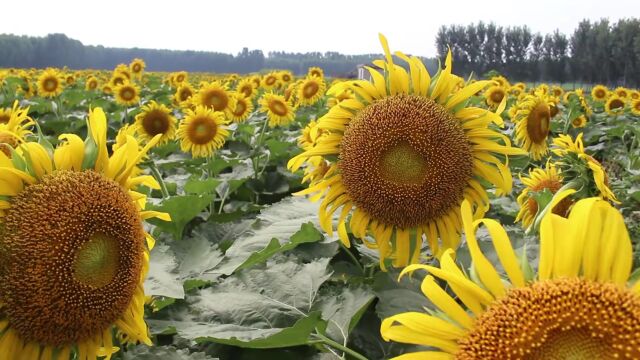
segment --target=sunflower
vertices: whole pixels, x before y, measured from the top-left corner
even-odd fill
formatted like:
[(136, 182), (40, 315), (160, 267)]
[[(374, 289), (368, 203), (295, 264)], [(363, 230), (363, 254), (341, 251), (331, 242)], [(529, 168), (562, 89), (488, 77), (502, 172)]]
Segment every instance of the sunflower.
[[(397, 314), (383, 320), (380, 331), (384, 339), (430, 347), (435, 349), (402, 355), (397, 359), (640, 359), (640, 283), (628, 284), (632, 266), (632, 246), (622, 215), (608, 203), (597, 197), (577, 201), (567, 219), (555, 214), (545, 215), (541, 226), (538, 274), (529, 275), (520, 264), (506, 232), (498, 222), (487, 218), (473, 222), (469, 203), (462, 204), (462, 220), (472, 260), (472, 278), (455, 264), (453, 251), (449, 250), (441, 257), (439, 266), (412, 265), (404, 269), (400, 277), (424, 269), (429, 273), (422, 281), (421, 290), (435, 308), (428, 313), (412, 312)], [(484, 224), (489, 232), (504, 275), (484, 255), (475, 234), (478, 224)], [(441, 279), (448, 291), (435, 281)]]
[(254, 96), (256, 87), (254, 82), (250, 79), (243, 79), (238, 82), (238, 83), (236, 87), (236, 91), (242, 93), (247, 98), (251, 98)]
[(260, 100), (261, 107), (260, 111), (266, 113), (271, 127), (286, 125), (293, 121), (295, 117), (295, 112), (290, 101), (286, 100), (283, 96), (272, 93), (266, 93)]
[(486, 102), (490, 107), (495, 108), (501, 104), (506, 95), (506, 89), (499, 85), (495, 85), (490, 87), (485, 91), (484, 95)]
[(564, 93), (564, 89), (562, 87), (555, 85), (553, 86), (552, 86), (550, 91), (552, 96), (557, 97), (555, 98), (560, 98), (562, 97)]
[(523, 93), (526, 89), (526, 84), (522, 82), (517, 82), (519, 83), (515, 83), (512, 87), (516, 87), (520, 88)]
[(222, 112), (215, 111), (208, 107), (197, 105), (195, 110), (187, 109), (186, 116), (179, 126), (177, 135), (181, 142), (181, 148), (183, 152), (191, 152), (193, 157), (210, 157), (215, 151), (223, 146), (229, 133), (225, 126), (228, 122)]
[(491, 80), (497, 83), (499, 87), (505, 88), (505, 89), (510, 87), (510, 83), (509, 82), (505, 77), (501, 76), (495, 76), (491, 78)]
[(632, 100), (631, 103), (631, 113), (637, 116), (640, 116), (640, 99), (636, 100)]
[(180, 105), (184, 105), (188, 104), (189, 100), (194, 96), (195, 92), (194, 88), (187, 82), (182, 82), (178, 87), (174, 95), (174, 99), (175, 103)]
[(125, 83), (125, 84), (117, 86), (114, 90), (116, 102), (119, 104), (126, 106), (132, 106), (137, 105), (140, 101), (139, 93), (140, 91), (136, 85), (132, 83)]
[(609, 92), (606, 86), (602, 85), (597, 85), (593, 87), (591, 91), (591, 95), (594, 101), (602, 101), (606, 100), (607, 96), (608, 96)]
[(301, 105), (313, 105), (323, 98), (326, 88), (325, 82), (322, 78), (318, 77), (309, 76), (303, 80), (298, 84), (297, 91), (297, 99)]
[(520, 87), (513, 86), (508, 89), (508, 93), (516, 97), (520, 96), (520, 93), (521, 95), (523, 91), (522, 90)]
[(278, 77), (281, 82), (286, 85), (287, 84), (293, 81), (294, 78), (292, 73), (289, 71), (282, 71), (278, 73)]
[(66, 85), (71, 85), (75, 84), (76, 80), (74, 75), (73, 74), (69, 74), (65, 76), (65, 79)]
[(310, 67), (308, 70), (307, 76), (311, 76), (315, 77), (324, 78), (324, 72), (322, 68), (318, 67)]
[(573, 128), (581, 128), (585, 127), (588, 121), (586, 116), (583, 114), (584, 115), (580, 115), (574, 118), (571, 122)]
[(266, 90), (271, 90), (278, 86), (278, 74), (274, 72), (271, 72), (263, 77), (261, 84), (262, 88)]
[(169, 108), (162, 104), (158, 104), (153, 100), (141, 108), (141, 112), (135, 118), (138, 132), (142, 137), (148, 141), (158, 135), (161, 135), (157, 143), (160, 145), (165, 143), (175, 138), (176, 128), (176, 119)]
[(554, 148), (551, 152), (559, 158), (556, 162), (557, 166), (560, 167), (567, 183), (572, 183), (574, 189), (578, 189), (582, 198), (597, 196), (610, 200), (614, 202), (618, 202), (616, 197), (609, 187), (609, 178), (605, 170), (597, 160), (584, 151), (583, 139), (583, 133), (579, 133), (574, 141), (569, 135), (561, 135), (553, 140)]
[(549, 86), (546, 84), (540, 84), (535, 90), (533, 93), (535, 94), (536, 93), (544, 95), (548, 95), (550, 90)]
[[(35, 124), (32, 118), (28, 116), (29, 108), (20, 108), (17, 99), (11, 109), (0, 109), (0, 153), (2, 153), (11, 159), (13, 150), (25, 141), (25, 137), (31, 134), (31, 129)], [(0, 210), (2, 209), (0, 205)]]
[(640, 91), (636, 90), (630, 90), (629, 95), (629, 99), (632, 100), (639, 100), (640, 98)]
[(234, 93), (231, 93), (231, 101), (229, 115), (230, 119), (237, 123), (241, 122), (245, 120), (250, 116), (254, 109), (254, 105), (250, 98), (246, 97), (244, 93), (238, 92)]
[(113, 88), (129, 83), (129, 79), (124, 75), (121, 73), (114, 73), (111, 78), (109, 82), (109, 85)]
[(612, 92), (620, 98), (626, 100), (629, 96), (629, 90), (623, 87), (618, 87)]
[(225, 87), (219, 81), (214, 81), (210, 83), (203, 84), (199, 91), (195, 100), (198, 105), (208, 107), (214, 111), (226, 113), (229, 108), (230, 99)]
[(171, 73), (170, 78), (172, 86), (177, 87), (181, 84), (188, 81), (188, 73), (185, 71), (181, 71), (179, 72)]
[(611, 95), (607, 100), (605, 105), (605, 109), (608, 114), (613, 115), (617, 115), (622, 113), (623, 112), (626, 105), (626, 99), (622, 98), (617, 95)]
[(131, 63), (129, 67), (130, 70), (133, 75), (137, 78), (141, 78), (144, 70), (146, 66), (145, 61), (139, 58), (135, 58)]
[(524, 99), (516, 104), (517, 108), (514, 120), (516, 123), (516, 141), (522, 148), (529, 152), (531, 157), (535, 160), (539, 160), (548, 153), (548, 146), (547, 142), (551, 117), (549, 104), (543, 95), (527, 95)]
[(144, 210), (145, 194), (133, 190), (140, 185), (160, 188), (151, 176), (131, 176), (136, 164), (157, 139), (140, 149), (135, 138), (131, 138), (109, 158), (107, 147), (107, 123), (103, 110), (96, 107), (88, 118), (88, 138), (84, 141), (74, 134), (61, 135), (62, 144), (51, 154), (40, 143), (30, 142), (21, 145), (16, 154), (20, 161), (10, 161), (0, 153), (0, 167), (4, 185), (0, 191), (2, 211), (0, 215), (0, 257), (0, 352), (6, 359), (93, 359), (110, 356), (119, 350), (113, 344), (112, 334), (115, 329), (134, 342), (151, 343), (143, 317), (145, 298), (143, 284), (149, 264), (149, 252), (155, 241), (143, 228), (143, 220), (154, 217), (169, 221), (167, 214)]
[(355, 95), (352, 89), (344, 89), (334, 94), (334, 96), (329, 97), (327, 101), (327, 105), (329, 108), (334, 106), (345, 100), (351, 99), (355, 99)]
[(346, 227), (347, 217), (351, 213), (350, 228), (355, 237), (364, 239), (369, 231), (376, 243), (364, 243), (379, 250), (383, 269), (385, 259), (391, 257), (395, 267), (418, 261), (423, 235), (427, 239), (434, 254), (440, 254), (438, 239), (442, 240), (444, 248), (455, 248), (460, 240), (460, 202), (466, 198), (472, 202), (478, 215), (488, 208), (488, 196), (482, 184), (487, 182), (499, 187), (497, 194), (510, 193), (512, 182), (510, 170), (501, 160), (505, 155), (524, 154), (520, 149), (512, 148), (505, 136), (489, 128), (491, 123), (504, 125), (499, 114), (504, 108), (504, 102), (498, 108), (498, 113), (465, 105), (468, 98), (492, 82), (478, 81), (451, 95), (457, 80), (451, 73), (451, 54), (447, 55), (446, 66), (433, 80), (421, 61), (415, 57), (410, 58), (401, 53), (395, 53), (409, 63), (410, 73), (394, 63), (385, 38), (380, 34), (386, 60), (373, 63), (386, 70), (384, 75), (371, 67), (372, 82), (362, 80), (350, 81), (336, 85), (327, 92), (331, 95), (348, 88), (356, 93), (357, 98), (342, 101), (318, 121), (318, 128), (330, 133), (319, 138), (315, 146), (290, 160), (288, 167), (294, 172), (313, 156), (323, 156), (331, 165), (322, 179), (298, 195), (315, 194), (314, 198), (322, 198), (319, 214), (321, 227), (329, 234), (333, 234), (333, 214), (342, 207), (337, 223), (338, 233), (345, 246), (350, 245)]
[(60, 74), (54, 69), (47, 69), (39, 76), (37, 81), (38, 85), (38, 91), (39, 95), (45, 97), (50, 98), (59, 95), (63, 89), (63, 85), (60, 79)]
[(88, 78), (87, 79), (85, 83), (85, 90), (90, 91), (97, 89), (98, 85), (98, 79), (92, 76)]
[[(514, 222), (522, 222), (522, 227), (528, 228), (532, 225), (535, 218), (538, 213), (539, 207), (537, 198), (542, 192), (547, 191), (552, 195), (558, 192), (564, 184), (563, 179), (556, 166), (552, 163), (548, 162), (545, 168), (535, 168), (529, 171), (529, 177), (520, 177), (521, 182), (526, 186), (516, 199), (520, 209)], [(570, 207), (573, 203), (570, 198), (565, 198), (562, 202), (554, 207), (553, 213), (565, 217)]]

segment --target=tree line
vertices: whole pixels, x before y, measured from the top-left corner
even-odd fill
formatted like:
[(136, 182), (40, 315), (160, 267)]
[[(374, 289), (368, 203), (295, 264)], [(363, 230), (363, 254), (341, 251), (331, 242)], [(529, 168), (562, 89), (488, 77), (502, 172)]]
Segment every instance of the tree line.
[(440, 59), (445, 56), (450, 46), (454, 64), (454, 72), (467, 75), (471, 73), (484, 74), (493, 70), (515, 80), (526, 81), (605, 83), (611, 85), (640, 86), (640, 19), (632, 18), (610, 23), (606, 18), (594, 22), (584, 19), (569, 37), (557, 30), (549, 34), (534, 33), (526, 26), (516, 26), (504, 27), (491, 23), (487, 24), (482, 22), (465, 26), (453, 25), (440, 27), (436, 37), (436, 46)]
[(26, 68), (67, 67), (73, 69), (112, 69), (120, 63), (128, 63), (135, 58), (143, 58), (149, 71), (180, 71), (230, 73), (248, 73), (271, 69), (287, 69), (297, 74), (305, 74), (310, 66), (322, 67), (327, 75), (343, 77), (355, 76), (357, 66), (380, 58), (380, 54), (354, 55), (346, 55), (335, 52), (288, 53), (284, 52), (269, 52), (266, 57), (261, 50), (250, 50), (246, 47), (236, 55), (215, 52), (193, 51), (181, 51), (133, 48), (114, 48), (99, 46), (87, 46), (62, 34), (50, 34), (44, 37), (35, 37), (0, 34), (0, 68), (5, 67)]

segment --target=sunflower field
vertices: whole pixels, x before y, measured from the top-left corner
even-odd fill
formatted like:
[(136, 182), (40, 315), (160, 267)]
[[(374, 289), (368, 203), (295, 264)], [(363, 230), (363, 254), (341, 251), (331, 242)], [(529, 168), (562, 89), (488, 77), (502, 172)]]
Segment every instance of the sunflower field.
[(596, 85), (583, 88), (515, 82), (501, 76), (465, 79), (456, 75), (450, 53), (434, 74), (418, 59), (390, 49), (385, 36), (379, 36), (384, 55), (368, 67), (365, 79), (326, 78), (321, 68), (311, 67), (304, 76), (277, 70), (249, 75), (146, 71), (142, 58), (109, 70), (0, 69), (0, 360), (137, 359), (274, 359), (640, 359), (640, 92), (636, 89)]

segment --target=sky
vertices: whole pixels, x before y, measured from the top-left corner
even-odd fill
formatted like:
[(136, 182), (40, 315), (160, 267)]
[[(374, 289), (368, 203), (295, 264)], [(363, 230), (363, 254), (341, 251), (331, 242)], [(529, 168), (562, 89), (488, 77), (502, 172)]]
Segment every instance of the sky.
[(392, 51), (398, 50), (411, 54), (430, 57), (436, 55), (435, 40), (438, 28), (443, 25), (457, 24), (464, 25), (478, 21), (493, 22), (503, 26), (526, 25), (534, 32), (548, 33), (558, 29), (569, 36), (582, 19), (609, 18), (612, 22), (622, 18), (640, 14), (640, 0), (615, 0), (608, 2), (597, 0), (568, 1), (558, 0), (537, 0), (529, 2), (494, 0), (443, 0), (435, 2), (399, 0), (386, 1), (370, 0), (319, 0), (315, 1), (271, 0), (202, 1), (94, 0), (81, 1), (57, 0), (8, 0), (2, 5), (3, 13), (17, 16), (3, 16), (0, 22), (0, 33), (11, 33), (21, 35), (44, 36), (50, 33), (63, 33), (88, 45), (101, 45), (109, 47), (128, 47), (212, 51), (236, 54), (245, 47), (267, 51), (281, 50), (289, 52), (334, 51), (349, 54), (382, 53), (377, 34), (381, 32), (387, 37)]

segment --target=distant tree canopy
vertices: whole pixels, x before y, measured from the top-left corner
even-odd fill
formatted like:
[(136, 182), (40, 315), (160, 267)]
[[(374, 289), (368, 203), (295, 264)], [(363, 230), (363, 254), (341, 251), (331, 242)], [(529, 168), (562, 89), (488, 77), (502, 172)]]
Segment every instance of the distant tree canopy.
[(640, 20), (634, 18), (620, 20), (614, 24), (605, 19), (595, 22), (583, 20), (569, 38), (557, 30), (551, 34), (533, 33), (527, 26), (503, 27), (491, 23), (487, 24), (482, 22), (465, 26), (453, 25), (440, 27), (436, 39), (436, 46), (440, 57), (444, 57), (450, 45), (454, 64), (454, 72), (461, 74), (477, 73), (482, 74), (491, 70), (496, 70), (509, 78), (523, 81), (574, 82), (604, 83), (612, 85), (640, 86)]
[(0, 34), (0, 67), (38, 68), (66, 66), (73, 69), (113, 69), (118, 63), (128, 63), (134, 58), (138, 57), (145, 60), (148, 70), (157, 71), (177, 71), (182, 70), (202, 72), (235, 73), (246, 73), (255, 72), (265, 69), (288, 69), (297, 74), (304, 74), (310, 66), (320, 66), (328, 75), (343, 77), (354, 75), (357, 65), (370, 63), (382, 56), (378, 54), (356, 55), (345, 55), (335, 52), (290, 53), (282, 52), (270, 52), (266, 58), (261, 50), (250, 50), (246, 48), (236, 55), (214, 52), (192, 51), (174, 51), (170, 50), (110, 48), (101, 46), (87, 46), (62, 34), (51, 34), (44, 37), (34, 37)]

